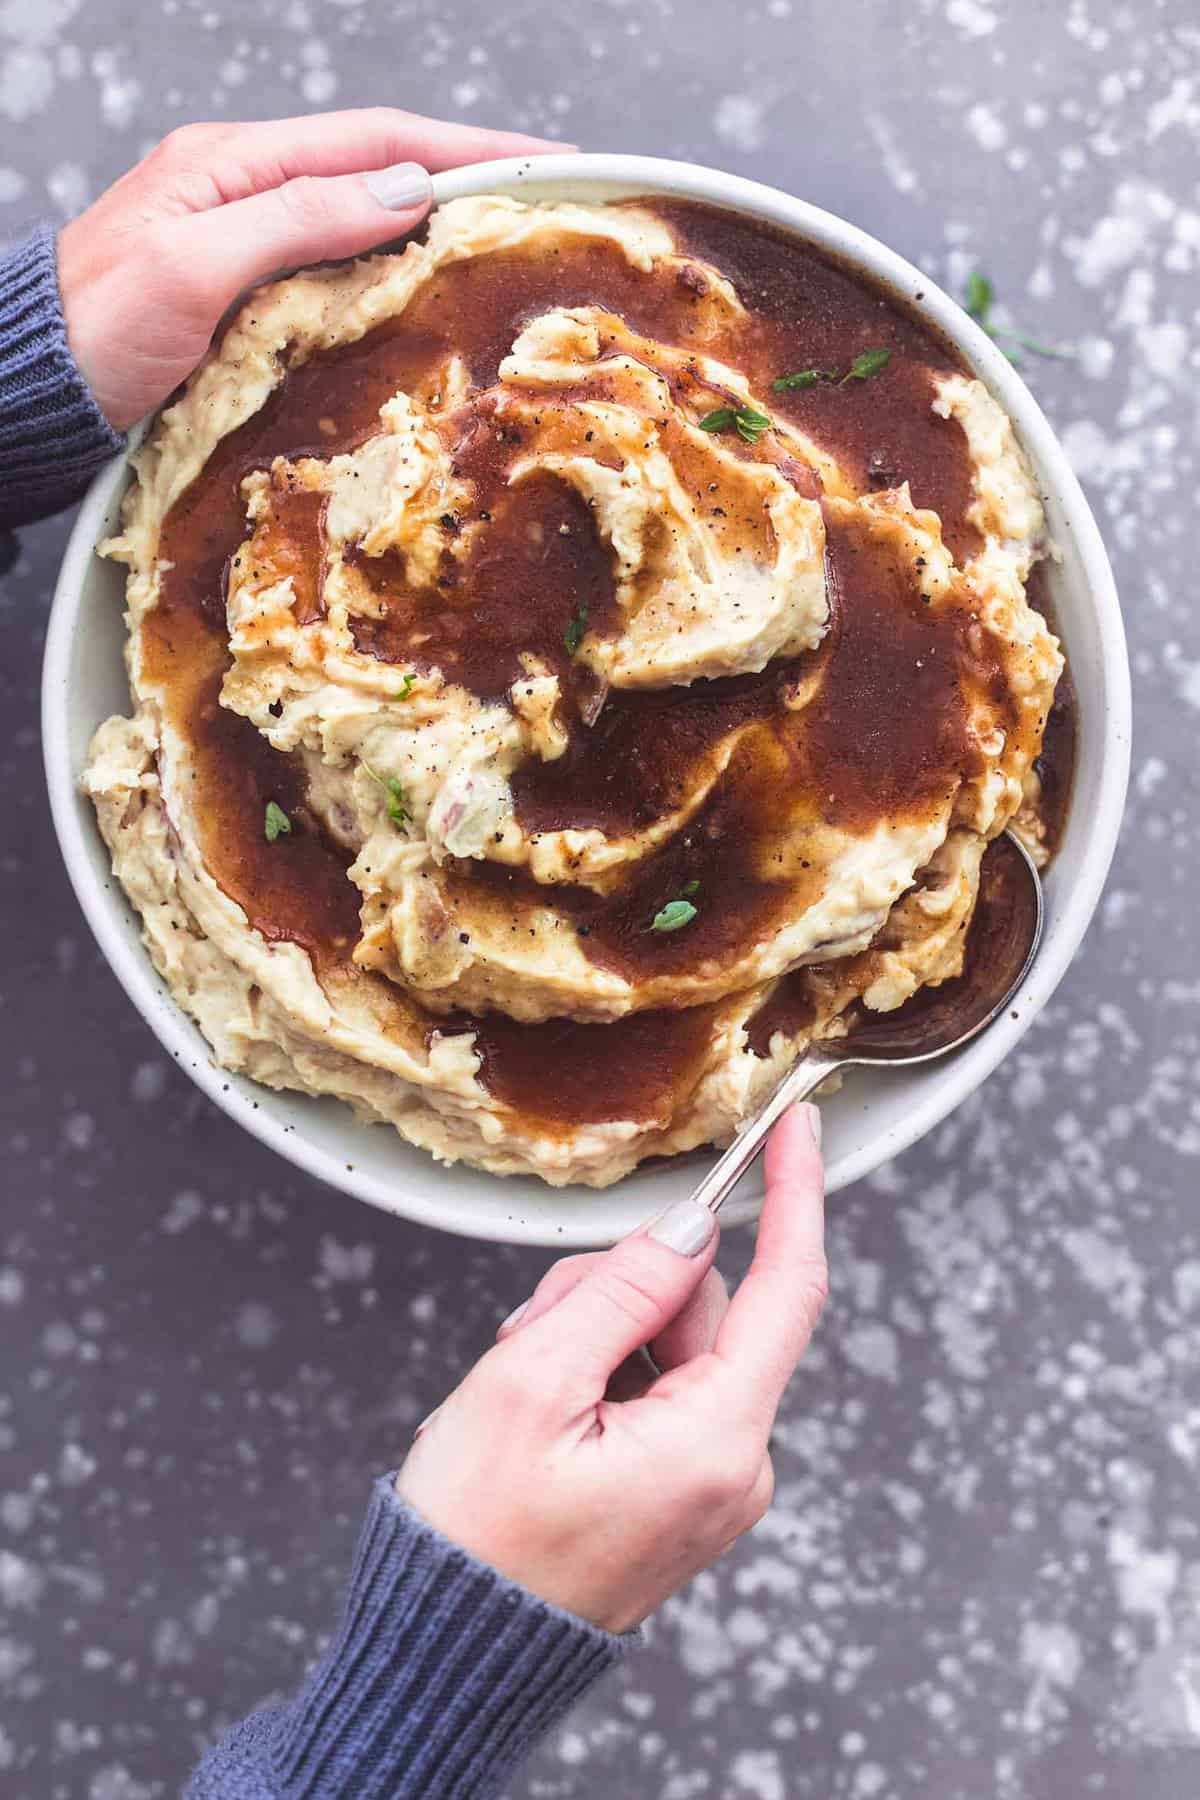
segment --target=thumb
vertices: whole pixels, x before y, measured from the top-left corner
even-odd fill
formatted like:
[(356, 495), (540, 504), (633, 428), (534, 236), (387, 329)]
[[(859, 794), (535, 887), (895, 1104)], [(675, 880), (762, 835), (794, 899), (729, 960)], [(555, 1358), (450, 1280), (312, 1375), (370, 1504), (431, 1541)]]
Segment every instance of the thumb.
[(266, 191), (175, 221), (172, 225), (199, 287), (209, 289), (219, 312), (245, 288), (287, 267), (356, 255), (412, 230), (428, 212), (434, 198), (430, 176), (420, 164), (409, 162), (370, 172), (332, 177), (300, 176)]
[(675, 1204), (645, 1230), (625, 1239), (611, 1251), (594, 1258), (580, 1280), (556, 1305), (521, 1330), (517, 1340), (534, 1356), (553, 1355), (558, 1363), (595, 1387), (598, 1399), (610, 1375), (628, 1357), (653, 1340), (685, 1306), (712, 1265), (718, 1237), (716, 1216), (689, 1197)]

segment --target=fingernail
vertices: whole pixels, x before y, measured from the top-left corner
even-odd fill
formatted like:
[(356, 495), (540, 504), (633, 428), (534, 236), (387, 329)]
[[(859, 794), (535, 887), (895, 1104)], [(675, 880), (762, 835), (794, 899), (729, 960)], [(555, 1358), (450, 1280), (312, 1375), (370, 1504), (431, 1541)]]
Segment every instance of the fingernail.
[(699, 1253), (709, 1242), (716, 1228), (715, 1215), (690, 1197), (676, 1202), (655, 1220), (647, 1231), (647, 1236), (684, 1256), (691, 1257)]
[(813, 1103), (805, 1103), (804, 1108), (813, 1138), (818, 1149), (822, 1147), (822, 1117), (819, 1107)]
[(514, 1328), (528, 1309), (529, 1302), (527, 1300), (519, 1305), (502, 1321), (497, 1330), (498, 1337)]
[(383, 169), (366, 172), (363, 178), (366, 186), (376, 200), (386, 209), (400, 211), (430, 205), (433, 197), (432, 181), (428, 172), (416, 162), (404, 162)]
[(414, 1430), (413, 1435), (414, 1441), (421, 1435), (437, 1416), (441, 1409), (441, 1405), (435, 1408), (418, 1423)]

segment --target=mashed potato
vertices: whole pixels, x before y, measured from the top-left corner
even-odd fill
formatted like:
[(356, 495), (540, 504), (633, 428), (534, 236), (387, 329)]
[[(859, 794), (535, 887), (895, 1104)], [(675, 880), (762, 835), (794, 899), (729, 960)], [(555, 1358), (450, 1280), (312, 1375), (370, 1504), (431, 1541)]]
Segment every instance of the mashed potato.
[(723, 1141), (814, 1035), (836, 1035), (852, 1003), (886, 1010), (959, 970), (985, 843), (1018, 814), (1037, 838), (1037, 760), (1063, 658), (1026, 591), (1044, 531), (1040, 501), (1006, 415), (915, 323), (802, 247), (689, 208), (536, 206), (490, 197), (450, 203), (405, 252), (293, 277), (254, 294), (141, 450), (113, 555), (127, 564), (132, 713), (97, 732), (84, 780), (159, 971), (225, 1063), (271, 1085), (334, 1094), (443, 1159), (603, 1186), (648, 1157)]

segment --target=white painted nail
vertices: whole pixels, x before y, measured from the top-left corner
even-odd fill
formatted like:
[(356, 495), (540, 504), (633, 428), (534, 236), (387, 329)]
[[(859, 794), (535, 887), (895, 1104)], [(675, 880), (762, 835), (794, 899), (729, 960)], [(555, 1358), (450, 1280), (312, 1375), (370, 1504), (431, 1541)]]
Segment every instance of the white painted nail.
[(805, 1103), (805, 1109), (813, 1138), (818, 1149), (822, 1147), (822, 1134), (823, 1122), (819, 1106), (814, 1103)]
[(414, 162), (404, 162), (383, 169), (366, 172), (363, 178), (366, 186), (376, 200), (386, 209), (403, 212), (432, 204), (433, 192), (431, 178), (422, 166)]
[(527, 1300), (516, 1307), (501, 1323), (497, 1330), (497, 1336), (506, 1333), (515, 1327), (527, 1310), (529, 1303)]
[(690, 1197), (675, 1203), (654, 1221), (647, 1231), (647, 1236), (681, 1255), (689, 1257), (697, 1255), (709, 1242), (716, 1228), (715, 1215)]

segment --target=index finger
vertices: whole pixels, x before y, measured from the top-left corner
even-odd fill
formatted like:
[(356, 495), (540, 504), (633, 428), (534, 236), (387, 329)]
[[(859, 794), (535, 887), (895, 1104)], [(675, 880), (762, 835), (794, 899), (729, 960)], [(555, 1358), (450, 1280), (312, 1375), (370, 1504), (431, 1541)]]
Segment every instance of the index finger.
[(766, 1193), (752, 1265), (734, 1296), (717, 1335), (715, 1353), (734, 1370), (750, 1401), (773, 1415), (790, 1378), (809, 1343), (827, 1294), (827, 1268), (824, 1249), (823, 1168), (814, 1122), (819, 1116), (814, 1105), (793, 1106), (774, 1127), (766, 1147)]
[(398, 109), (374, 107), (287, 118), (197, 128), (196, 150), (225, 203), (271, 189), (299, 176), (329, 177), (383, 168), (402, 161), (416, 161), (431, 172), (492, 159), (541, 153), (570, 146), (531, 136), (427, 118)]

